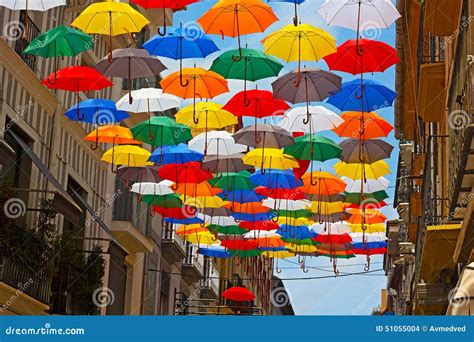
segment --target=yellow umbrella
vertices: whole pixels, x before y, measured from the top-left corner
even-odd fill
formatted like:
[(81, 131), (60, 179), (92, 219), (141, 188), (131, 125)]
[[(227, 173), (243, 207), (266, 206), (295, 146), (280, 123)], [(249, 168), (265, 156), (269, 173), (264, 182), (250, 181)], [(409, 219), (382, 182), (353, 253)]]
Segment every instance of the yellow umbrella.
[(237, 119), (232, 113), (222, 109), (222, 105), (212, 102), (199, 102), (195, 106), (190, 105), (178, 111), (175, 115), (177, 122), (188, 126), (192, 129), (203, 129), (207, 132), (208, 130), (219, 129), (239, 123)]
[(351, 163), (339, 162), (334, 165), (334, 169), (338, 175), (347, 177), (354, 180), (367, 179), (376, 179), (386, 175), (390, 173), (390, 169), (388, 164), (384, 160), (380, 160), (376, 162), (371, 164), (355, 163)]
[(332, 35), (325, 31), (308, 24), (300, 24), (296, 26), (290, 24), (277, 31), (274, 32), (262, 40), (265, 53), (271, 55), (281, 58), (287, 62), (298, 61), (298, 79), (295, 86), (299, 85), (300, 79), (301, 61), (318, 61), (328, 55), (337, 52), (336, 40)]
[(217, 196), (207, 196), (187, 197), (185, 200), (183, 194), (181, 197), (183, 200), (185, 205), (194, 206), (192, 207), (201, 208), (219, 208), (223, 206), (228, 203)]
[(189, 235), (183, 235), (183, 239), (193, 244), (200, 245), (210, 245), (217, 244), (220, 242), (219, 241), (213, 234), (208, 231), (204, 231), (197, 233), (193, 233)]
[(208, 232), (209, 232), (207, 228), (206, 227), (202, 227), (201, 224), (197, 223), (199, 224), (182, 225), (176, 230), (176, 234), (181, 235), (189, 235), (197, 233)]
[(81, 29), (84, 33), (109, 35), (109, 62), (112, 62), (112, 36), (123, 34), (129, 34), (133, 32), (140, 32), (146, 25), (150, 23), (142, 14), (133, 8), (128, 3), (120, 2), (115, 2), (110, 0), (105, 2), (94, 3), (88, 6), (71, 24), (71, 26)]
[(154, 164), (148, 161), (151, 154), (150, 152), (140, 147), (132, 145), (121, 145), (113, 147), (104, 153), (101, 160), (107, 162), (111, 164), (111, 169), (113, 173), (117, 173), (114, 169), (114, 165), (125, 165), (131, 167), (135, 167), (150, 166)]
[(281, 149), (271, 148), (256, 148), (245, 155), (242, 159), (245, 164), (254, 166), (259, 167), (263, 169), (269, 168), (286, 170), (284, 169), (298, 168), (299, 166), (298, 161), (294, 157), (284, 154)]
[(349, 224), (353, 233), (364, 233), (369, 234), (385, 232), (385, 224), (383, 223), (366, 224), (358, 223), (360, 224), (354, 223), (356, 224)]
[(311, 202), (311, 209), (310, 209), (312, 213), (327, 215), (333, 214), (345, 211), (347, 207), (347, 204), (343, 202), (330, 202), (315, 201)]
[(269, 258), (281, 258), (281, 259), (285, 258), (294, 257), (295, 255), (295, 254), (289, 251), (284, 250), (280, 250), (274, 251), (268, 250), (270, 251), (265, 251), (260, 255)]
[(313, 253), (317, 251), (317, 248), (313, 245), (300, 245), (290, 244), (286, 244), (285, 247), (291, 251), (297, 253)]
[(277, 222), (280, 225), (300, 226), (307, 226), (311, 225), (315, 223), (314, 221), (307, 218), (303, 217), (296, 218), (292, 217), (279, 216)]

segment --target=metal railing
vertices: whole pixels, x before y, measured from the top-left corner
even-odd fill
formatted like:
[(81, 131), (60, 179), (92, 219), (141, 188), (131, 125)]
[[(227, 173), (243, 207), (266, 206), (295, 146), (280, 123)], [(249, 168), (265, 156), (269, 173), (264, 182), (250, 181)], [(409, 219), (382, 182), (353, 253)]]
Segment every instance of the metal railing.
[(20, 25), (19, 25), (21, 32), (18, 33), (22, 35), (15, 43), (14, 47), (15, 51), (29, 67), (31, 70), (36, 71), (37, 61), (37, 56), (29, 54), (23, 54), (23, 52), (26, 48), (41, 32), (39, 28), (37, 27), (29, 16), (27, 16), (25, 11), (20, 11), (20, 19), (19, 17)]
[(206, 257), (207, 258), (204, 258), (203, 278), (200, 282), (200, 287), (204, 289), (208, 289), (213, 291), (214, 293), (218, 295), (219, 293), (219, 272), (210, 258)]
[(28, 265), (12, 256), (10, 257), (0, 256), (0, 281), (5, 283), (21, 292), (30, 296), (46, 304), (49, 304), (51, 291), (51, 278), (43, 272), (35, 273), (29, 269)]
[(185, 243), (174, 230), (172, 224), (168, 223), (164, 223), (163, 225), (163, 229), (162, 240), (167, 241), (173, 241), (177, 243), (183, 250), (184, 251), (186, 251), (186, 245)]

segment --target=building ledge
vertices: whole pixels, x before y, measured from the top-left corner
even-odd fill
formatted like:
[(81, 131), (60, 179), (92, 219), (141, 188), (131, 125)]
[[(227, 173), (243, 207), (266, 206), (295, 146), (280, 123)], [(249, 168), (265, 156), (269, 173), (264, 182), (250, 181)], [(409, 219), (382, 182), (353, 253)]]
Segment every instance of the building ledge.
[(112, 233), (116, 239), (120, 242), (130, 254), (152, 252), (153, 250), (153, 245), (152, 241), (148, 238), (130, 222), (126, 221), (118, 221), (114, 220), (112, 224), (111, 229)]
[(419, 114), (423, 119), (424, 122), (442, 122), (446, 115), (446, 77), (445, 75), (446, 71), (445, 62), (437, 62), (439, 63), (422, 64), (420, 71), (420, 80), (418, 94)]
[(466, 213), (460, 230), (455, 249), (453, 258), (454, 262), (467, 264), (473, 260), (471, 260), (472, 253), (474, 246), (474, 241), (472, 238), (474, 235), (474, 198), (471, 198), (467, 207)]
[(463, 0), (426, 0), (425, 4), (424, 23), (424, 29), (435, 36), (450, 36), (456, 33), (460, 26), (460, 20)]

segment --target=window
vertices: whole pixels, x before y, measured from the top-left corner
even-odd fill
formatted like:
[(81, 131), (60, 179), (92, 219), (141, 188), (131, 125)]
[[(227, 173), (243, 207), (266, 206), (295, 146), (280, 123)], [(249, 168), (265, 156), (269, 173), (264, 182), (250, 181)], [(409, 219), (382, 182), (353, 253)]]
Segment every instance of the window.
[(71, 221), (65, 217), (63, 229), (72, 233), (75, 237), (81, 238), (85, 236), (85, 232), (86, 210), (78, 199), (78, 196), (87, 202), (87, 192), (72, 178), (68, 176), (67, 192), (78, 206), (84, 210), (80, 216), (78, 221), (74, 222)]

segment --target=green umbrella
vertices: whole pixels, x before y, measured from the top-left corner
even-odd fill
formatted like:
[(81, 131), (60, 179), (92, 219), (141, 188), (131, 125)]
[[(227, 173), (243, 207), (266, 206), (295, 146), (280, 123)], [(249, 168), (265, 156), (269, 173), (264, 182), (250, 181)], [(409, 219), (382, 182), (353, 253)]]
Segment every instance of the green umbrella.
[(342, 150), (336, 143), (329, 139), (319, 135), (306, 135), (295, 138), (295, 144), (284, 148), (284, 153), (292, 156), (299, 160), (307, 160), (324, 161), (341, 157)]
[(93, 48), (94, 45), (92, 37), (77, 29), (61, 25), (60, 25), (41, 34), (34, 39), (23, 52), (25, 54), (37, 55), (45, 58), (54, 57), (54, 65), (56, 69), (56, 57), (75, 56), (84, 51)]
[(374, 203), (376, 202), (380, 202), (389, 197), (389, 195), (383, 190), (371, 193), (355, 193), (347, 192), (345, 193), (346, 197), (345, 201), (349, 203), (358, 204), (368, 200)]
[(308, 238), (304, 239), (290, 238), (281, 238), (282, 241), (293, 244), (294, 245), (300, 246), (305, 245), (310, 245), (317, 246), (318, 244), (318, 243)]
[(223, 173), (220, 177), (214, 178), (208, 181), (213, 187), (217, 187), (222, 189), (226, 191), (241, 190), (253, 190), (254, 186), (249, 179), (251, 173), (245, 170), (244, 171)]
[(142, 202), (143, 202), (149, 205), (154, 205), (165, 208), (179, 208), (183, 206), (183, 203), (180, 197), (180, 195), (176, 194), (171, 194), (167, 195), (143, 195), (141, 198)]
[(241, 235), (247, 232), (247, 230), (243, 228), (241, 228), (237, 225), (227, 226), (213, 225), (209, 225), (207, 228), (213, 233), (226, 234)]
[(237, 79), (244, 80), (244, 100), (245, 102), (246, 85), (247, 81), (255, 81), (270, 77), (277, 77), (283, 66), (278, 60), (265, 54), (261, 51), (256, 49), (242, 48), (242, 58), (237, 61), (234, 60), (233, 56), (239, 53), (238, 50), (230, 50), (223, 53), (213, 61), (210, 70), (215, 72), (227, 79)]
[(310, 211), (302, 209), (300, 210), (291, 211), (289, 210), (279, 210), (279, 216), (282, 217), (289, 217), (296, 218), (305, 217), (307, 218), (312, 216), (312, 215), (311, 211)]
[(251, 257), (260, 256), (262, 253), (262, 251), (257, 249), (253, 250), (229, 250), (229, 252), (232, 256), (237, 257)]
[(192, 139), (189, 127), (185, 125), (177, 123), (174, 119), (163, 116), (155, 116), (147, 120), (143, 121), (130, 129), (135, 139), (151, 145), (154, 147), (166, 145), (177, 145), (181, 143), (185, 143)]

